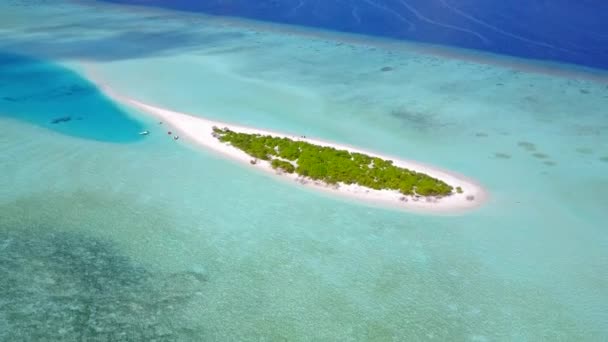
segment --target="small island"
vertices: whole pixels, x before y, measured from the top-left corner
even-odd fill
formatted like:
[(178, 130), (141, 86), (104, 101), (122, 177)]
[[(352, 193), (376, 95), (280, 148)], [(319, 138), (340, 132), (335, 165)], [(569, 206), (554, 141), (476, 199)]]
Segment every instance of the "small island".
[(455, 173), (415, 161), (389, 157), (357, 148), (313, 138), (269, 131), (257, 128), (224, 123), (152, 105), (121, 95), (105, 84), (96, 82), (106, 95), (119, 102), (133, 107), (152, 116), (163, 123), (163, 127), (171, 137), (171, 132), (179, 132), (181, 138), (179, 142), (191, 143), (262, 171), (276, 173), (282, 180), (292, 180), (305, 187), (345, 198), (364, 202), (374, 206), (388, 207), (423, 212), (446, 213), (457, 213), (471, 210), (485, 203), (488, 197), (485, 189), (474, 181)]
[[(285, 137), (277, 137), (269, 135), (241, 133), (233, 131), (226, 127), (221, 129), (214, 125), (212, 135), (221, 142), (229, 144), (243, 151), (253, 158), (250, 163), (255, 164), (260, 160), (269, 162), (273, 169), (288, 173), (295, 173), (301, 176), (330, 185), (353, 184), (376, 190), (396, 190), (405, 195), (429, 196), (442, 197), (450, 195), (454, 192), (454, 188), (443, 181), (422, 173), (393, 165), (393, 161), (328, 146), (320, 146), (304, 141), (298, 141)], [(458, 186), (455, 191), (462, 194), (462, 189)]]

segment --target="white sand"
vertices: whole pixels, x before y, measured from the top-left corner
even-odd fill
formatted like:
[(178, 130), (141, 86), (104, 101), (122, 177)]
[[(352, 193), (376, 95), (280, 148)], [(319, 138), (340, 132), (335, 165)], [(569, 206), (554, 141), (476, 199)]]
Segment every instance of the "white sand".
[[(151, 105), (120, 95), (94, 77), (90, 77), (92, 73), (88, 72), (90, 80), (97, 81), (98, 86), (109, 96), (119, 102), (138, 109), (153, 116), (164, 123), (173, 133), (169, 138), (179, 134), (180, 141), (187, 141), (196, 144), (257, 169), (272, 173), (291, 181), (299, 186), (304, 186), (372, 204), (422, 212), (457, 213), (478, 207), (487, 199), (487, 195), (483, 188), (474, 182), (462, 176), (413, 161), (408, 161), (348, 146), (328, 142), (316, 139), (287, 135), (275, 132), (208, 120), (203, 118)], [(295, 140), (305, 141), (316, 145), (332, 147), (349, 151), (362, 153), (388, 160), (392, 160), (394, 165), (429, 175), (441, 180), (454, 187), (460, 187), (464, 190), (462, 194), (455, 193), (449, 196), (441, 198), (428, 198), (413, 196), (404, 196), (396, 190), (376, 190), (357, 185), (338, 184), (340, 186), (330, 186), (323, 183), (309, 179), (304, 179), (298, 175), (278, 172), (272, 168), (268, 161), (258, 160), (254, 166), (250, 162), (253, 158), (237, 148), (221, 142), (212, 135), (214, 126), (221, 128), (227, 127), (235, 132), (264, 134), (276, 137), (285, 137)]]

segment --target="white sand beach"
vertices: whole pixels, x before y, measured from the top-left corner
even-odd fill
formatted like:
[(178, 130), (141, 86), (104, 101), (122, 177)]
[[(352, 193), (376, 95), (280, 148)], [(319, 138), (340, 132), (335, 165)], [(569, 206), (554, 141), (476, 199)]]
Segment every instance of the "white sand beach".
[[(369, 204), (422, 212), (451, 213), (463, 212), (480, 206), (487, 200), (487, 192), (475, 182), (460, 175), (417, 162), (392, 157), (354, 147), (302, 136), (296, 136), (255, 128), (208, 120), (201, 117), (164, 108), (146, 103), (121, 95), (95, 77), (90, 68), (87, 72), (89, 78), (99, 86), (102, 91), (117, 102), (137, 109), (154, 117), (163, 123), (172, 134), (167, 138), (179, 137), (179, 141), (189, 142), (205, 148), (242, 163), (250, 167), (274, 174), (295, 184), (311, 188), (347, 198), (365, 202)], [(388, 160), (392, 160), (394, 165), (429, 175), (441, 180), (454, 187), (461, 187), (463, 192), (440, 198), (411, 196), (405, 196), (395, 190), (377, 190), (353, 184), (341, 184), (334, 186), (310, 179), (304, 178), (296, 174), (283, 173), (272, 168), (269, 161), (258, 160), (255, 164), (251, 163), (252, 157), (241, 150), (225, 143), (212, 136), (213, 127), (226, 128), (241, 133), (270, 135), (276, 137), (283, 137), (308, 142), (312, 144), (361, 153)]]

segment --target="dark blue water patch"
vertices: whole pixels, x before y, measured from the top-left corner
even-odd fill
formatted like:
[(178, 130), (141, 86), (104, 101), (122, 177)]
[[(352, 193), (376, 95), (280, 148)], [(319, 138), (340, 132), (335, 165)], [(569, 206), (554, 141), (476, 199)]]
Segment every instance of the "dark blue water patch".
[(211, 1), (189, 0), (100, 0), (114, 3), (163, 7), (178, 10), (233, 16), (342, 31), (468, 48), (521, 57), (570, 63), (599, 68), (608, 69), (608, 1), (584, 0), (522, 0), (500, 1), (476, 0), (293, 0), (215, 0)]
[(132, 118), (97, 89), (95, 85), (83, 78), (77, 73), (59, 65), (23, 56), (0, 52), (0, 116), (14, 118), (64, 134), (87, 139), (111, 142), (133, 142), (143, 138), (137, 133), (143, 130), (143, 126)]

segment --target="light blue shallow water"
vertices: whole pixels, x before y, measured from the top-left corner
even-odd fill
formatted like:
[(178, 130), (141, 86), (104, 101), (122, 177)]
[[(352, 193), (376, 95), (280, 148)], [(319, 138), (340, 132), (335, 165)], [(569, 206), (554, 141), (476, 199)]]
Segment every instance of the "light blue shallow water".
[[(52, 77), (14, 75), (18, 69), (3, 63), (0, 97), (22, 98), (36, 94), (33, 101), (0, 101), (0, 340), (152, 340), (560, 340), (605, 341), (608, 331), (606, 204), (608, 200), (608, 90), (599, 72), (587, 78), (560, 76), (505, 67), (504, 58), (493, 64), (421, 54), (416, 46), (311, 31), (287, 32), (249, 22), (149, 10), (127, 11), (109, 6), (96, 8), (66, 3), (25, 7), (1, 4), (0, 48), (8, 55), (35, 55)], [(296, 187), (166, 137), (165, 129), (141, 113), (110, 103), (84, 78), (83, 58), (115, 91), (148, 102), (216, 119), (314, 136), (426, 162), (465, 174), (483, 183), (492, 197), (480, 210), (459, 216), (433, 216), (392, 211), (347, 202)], [(88, 91), (53, 100), (48, 99), (65, 85), (79, 84)], [(66, 112), (85, 112), (86, 118), (51, 125), (48, 121)], [(145, 128), (152, 133), (143, 139), (136, 133)]]

